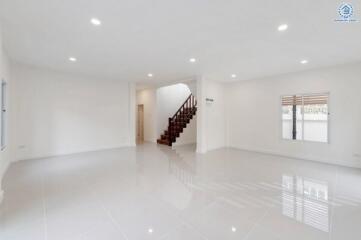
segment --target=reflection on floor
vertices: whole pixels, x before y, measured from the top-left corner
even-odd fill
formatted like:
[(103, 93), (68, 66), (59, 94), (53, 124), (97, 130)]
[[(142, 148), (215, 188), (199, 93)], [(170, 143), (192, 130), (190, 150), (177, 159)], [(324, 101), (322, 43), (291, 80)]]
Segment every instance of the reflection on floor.
[(177, 147), (175, 150), (168, 147), (145, 143), (134, 148), (125, 148), (53, 158), (25, 161), (14, 164), (9, 170), (3, 183), (6, 193), (4, 201), (0, 209), (0, 240), (27, 239), (47, 240), (60, 239), (127, 239), (131, 240), (154, 239), (190, 240), (195, 239), (309, 239), (361, 239), (361, 174), (360, 170), (229, 149), (221, 149), (202, 155), (195, 154), (194, 146)]
[(329, 232), (329, 213), (328, 190), (328, 182), (319, 182), (313, 179), (305, 179), (297, 176), (295, 177), (283, 175), (283, 187), (282, 200), (283, 214), (305, 224), (309, 225), (317, 229), (327, 232)]

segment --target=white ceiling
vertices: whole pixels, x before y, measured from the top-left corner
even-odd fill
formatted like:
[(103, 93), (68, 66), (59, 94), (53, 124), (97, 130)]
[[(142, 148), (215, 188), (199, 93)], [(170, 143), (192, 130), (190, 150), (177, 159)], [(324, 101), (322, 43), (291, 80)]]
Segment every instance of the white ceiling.
[[(335, 22), (339, 18), (337, 10), (342, 1), (328, 0), (260, 0), (254, 1), (230, 0), (66, 0), (0, 0), (0, 18), (4, 35), (5, 47), (12, 60), (19, 62), (73, 73), (139, 82), (167, 82), (199, 75), (205, 75), (223, 81), (231, 81), (231, 73), (237, 74), (236, 80), (252, 79), (277, 74), (352, 62), (361, 60), (361, 0), (348, 1), (354, 5), (354, 17), (359, 22), (349, 23)], [(97, 17), (103, 22), (99, 28), (90, 24), (91, 17)], [(285, 32), (277, 32), (277, 26), (286, 22), (290, 28)], [(75, 64), (67, 61), (70, 56), (76, 56), (78, 60)], [(196, 57), (198, 62), (194, 64), (189, 63), (189, 57)], [(298, 62), (303, 59), (309, 59), (309, 64), (303, 65)], [(149, 71), (155, 75), (151, 80), (147, 76)]]

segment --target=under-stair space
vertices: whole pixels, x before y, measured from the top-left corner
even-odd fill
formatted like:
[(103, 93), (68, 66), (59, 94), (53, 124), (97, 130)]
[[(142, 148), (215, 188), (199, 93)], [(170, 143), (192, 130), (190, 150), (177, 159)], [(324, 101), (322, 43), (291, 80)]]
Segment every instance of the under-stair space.
[(173, 116), (173, 117), (169, 118), (168, 123), (168, 127), (160, 137), (157, 141), (158, 144), (162, 144), (170, 146), (172, 146), (172, 144), (176, 142), (176, 140), (187, 126), (196, 114), (197, 108), (197, 102), (193, 94), (190, 94), (189, 96), (183, 104)]

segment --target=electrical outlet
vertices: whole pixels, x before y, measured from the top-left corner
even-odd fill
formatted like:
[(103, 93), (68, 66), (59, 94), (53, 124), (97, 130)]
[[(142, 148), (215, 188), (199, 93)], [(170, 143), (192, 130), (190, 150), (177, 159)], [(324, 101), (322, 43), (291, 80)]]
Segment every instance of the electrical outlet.
[(20, 145), (19, 144), (18, 149), (25, 149), (26, 147), (26, 145)]

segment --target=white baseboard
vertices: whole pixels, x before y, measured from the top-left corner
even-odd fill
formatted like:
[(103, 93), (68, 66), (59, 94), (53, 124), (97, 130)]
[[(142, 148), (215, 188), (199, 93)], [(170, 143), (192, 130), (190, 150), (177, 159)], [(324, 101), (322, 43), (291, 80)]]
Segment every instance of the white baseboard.
[(176, 142), (171, 145), (175, 147), (178, 146), (183, 146), (190, 145), (194, 145), (197, 143), (195, 142), (191, 141), (193, 142), (188, 142), (178, 143)]
[(314, 157), (307, 157), (289, 154), (287, 154), (279, 152), (266, 150), (260, 149), (241, 147), (234, 146), (230, 146), (227, 148), (231, 148), (243, 151), (253, 152), (258, 153), (281, 157), (288, 158), (303, 160), (316, 162), (333, 165), (355, 168), (361, 168), (361, 166), (349, 163), (342, 162), (338, 161), (334, 161), (330, 162), (320, 158)]
[(204, 149), (199, 149), (197, 148), (196, 152), (200, 154), (204, 154), (209, 152), (211, 151), (215, 151), (220, 149), (227, 148), (226, 146), (217, 146), (219, 147), (215, 147)]
[(103, 151), (115, 149), (127, 147), (133, 147), (137, 145), (131, 145), (127, 144), (129, 145), (123, 145), (115, 146), (100, 148), (92, 150), (78, 151), (61, 153), (51, 154), (47, 154), (34, 156), (26, 158), (22, 158), (14, 160), (13, 162), (23, 161), (28, 160), (40, 159), (58, 157), (71, 155), (84, 153), (95, 152)]
[(174, 145), (174, 144), (170, 147), (173, 149), (181, 148), (192, 147), (196, 147), (196, 143), (184, 143), (186, 144)]
[(224, 144), (223, 146), (212, 147), (207, 149), (207, 152), (211, 151), (215, 151), (220, 149), (227, 148)]

